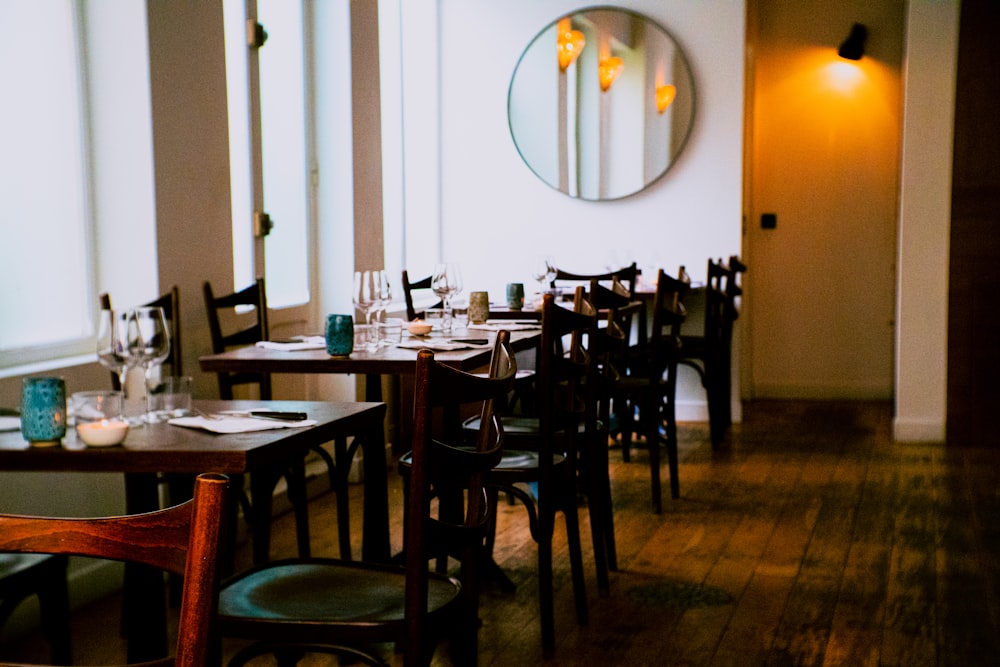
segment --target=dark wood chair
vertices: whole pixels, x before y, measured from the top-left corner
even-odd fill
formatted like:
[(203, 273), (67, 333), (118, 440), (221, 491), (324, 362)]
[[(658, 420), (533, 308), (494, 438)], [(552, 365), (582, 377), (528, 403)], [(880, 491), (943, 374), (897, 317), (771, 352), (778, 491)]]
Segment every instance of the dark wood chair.
[(728, 352), (724, 331), (727, 307), (725, 287), (729, 270), (721, 260), (708, 259), (707, 278), (703, 291), (704, 297), (704, 329), (697, 334), (687, 333), (680, 338), (682, 342), (679, 363), (692, 368), (698, 373), (700, 381), (706, 392), (711, 442), (713, 447), (718, 447), (728, 426), (725, 407), (729, 400), (728, 392), (729, 384), (722, 376), (731, 368), (723, 359)]
[(216, 474), (200, 475), (195, 484), (193, 500), (167, 509), (145, 514), (105, 518), (58, 518), (0, 515), (0, 551), (85, 556), (142, 564), (184, 576), (175, 657), (160, 663), (192, 667), (215, 664), (219, 660), (213, 634), (218, 590), (218, 564), (222, 551), (223, 519), (229, 484), (228, 477)]
[(27, 553), (0, 553), (0, 629), (4, 626), (21, 603), (33, 596), (37, 597), (40, 614), (40, 629), (50, 647), (51, 663), (58, 665), (68, 665), (72, 663), (70, 612), (67, 578), (67, 557), (62, 555)]
[(679, 497), (677, 434), (675, 413), (677, 369), (681, 345), (681, 327), (687, 315), (682, 302), (691, 284), (682, 268), (677, 279), (660, 270), (653, 304), (652, 327), (648, 342), (637, 351), (629, 350), (628, 374), (620, 379), (617, 389), (619, 395), (626, 397), (630, 405), (625, 418), (630, 420), (636, 406), (638, 410), (640, 422), (636, 430), (630, 424), (621, 423), (623, 454), (631, 448), (631, 434), (635, 430), (644, 434), (647, 448), (651, 475), (652, 505), (656, 514), (662, 511), (660, 472), (660, 443), (665, 441), (668, 457), (671, 497)]
[[(401, 646), (406, 667), (429, 664), (438, 639), (448, 638), (456, 666), (476, 664), (478, 622), (477, 573), (485, 531), (492, 522), (494, 505), (486, 501), (482, 477), (499, 459), (503, 444), (503, 430), (494, 414), (494, 403), (503, 400), (512, 383), (516, 367), (507, 332), (498, 333), (489, 375), (470, 375), (436, 362), (432, 351), (420, 350), (416, 362), (412, 450), (406, 457), (407, 496), (403, 542), (403, 567), (321, 558), (275, 561), (239, 575), (221, 587), (219, 620), (222, 636), (255, 641), (236, 654), (230, 664), (236, 666), (263, 654), (276, 654), (279, 665), (294, 665), (307, 651), (336, 654), (371, 665), (387, 664), (369, 646), (396, 641)], [(435, 421), (459, 404), (478, 404), (482, 428), (476, 434), (475, 449), (444, 436), (456, 431)], [(460, 556), (461, 570), (458, 579), (430, 571), (429, 561), (440, 553), (440, 545), (451, 545)], [(432, 514), (432, 498), (463, 498), (468, 502), (458, 515)]]
[[(414, 281), (410, 280), (407, 270), (403, 270), (401, 280), (406, 306), (406, 315), (407, 321), (424, 318), (424, 311), (418, 311), (415, 309), (412, 292), (416, 290), (431, 290), (432, 284), (432, 276), (429, 275), (422, 279)], [(442, 307), (443, 303), (439, 300), (436, 304), (430, 307), (437, 308)]]
[[(251, 285), (232, 293), (216, 296), (208, 280), (202, 284), (213, 352), (220, 353), (232, 348), (247, 346), (269, 339), (268, 310), (264, 278), (258, 278)], [(348, 477), (350, 462), (360, 443), (356, 441), (349, 446), (344, 439), (334, 443), (336, 458), (320, 445), (310, 449), (325, 462), (331, 487), (337, 497), (339, 528), (339, 546), (342, 558), (351, 558), (349, 519)], [(308, 517), (308, 503), (305, 472), (305, 457), (287, 463), (284, 475), (287, 485), (288, 497), (295, 513), (298, 552), (302, 557), (311, 554)], [(256, 386), (260, 400), (272, 400), (272, 386), (270, 374), (257, 372), (225, 373), (217, 373), (220, 399), (233, 400), (235, 387), (243, 385)], [(253, 511), (253, 495), (273, 493), (273, 489), (256, 488), (251, 476), (251, 497), (248, 503), (245, 494), (240, 496), (245, 515)], [(256, 563), (266, 559), (266, 555), (259, 553), (255, 555)], [(253, 312), (239, 312), (242, 308)]]
[(602, 283), (609, 283), (615, 281), (627, 287), (629, 299), (634, 299), (639, 274), (636, 262), (616, 270), (601, 273), (581, 274), (558, 269), (550, 286), (555, 289), (561, 283), (568, 283), (589, 285), (593, 280)]
[[(593, 434), (586, 425), (593, 422), (593, 383), (590, 379), (596, 365), (588, 350), (596, 327), (596, 314), (584, 296), (583, 286), (577, 286), (573, 311), (557, 305), (552, 294), (544, 294), (542, 304), (542, 331), (536, 366), (537, 398), (537, 416), (505, 415), (502, 420), (508, 444), (501, 462), (489, 472), (488, 481), (492, 498), (502, 491), (524, 503), (538, 550), (538, 575), (541, 633), (544, 655), (551, 658), (555, 649), (555, 623), (552, 543), (557, 512), (564, 514), (577, 620), (582, 626), (588, 623), (588, 615), (578, 517), (578, 490), (586, 493), (592, 490), (581, 486), (578, 476), (578, 449), (588, 447)], [(479, 427), (478, 419), (465, 421), (465, 428), (474, 430)], [(492, 553), (493, 533), (488, 537), (487, 552)], [(564, 348), (563, 337), (570, 337), (569, 351)], [(501, 579), (501, 584), (513, 589), (512, 583)], [(605, 566), (598, 562), (598, 576)], [(592, 512), (592, 521), (600, 519)]]
[[(598, 549), (603, 550), (608, 570), (618, 570), (613, 508), (608, 470), (608, 445), (613, 434), (620, 430), (617, 426), (622, 420), (617, 411), (627, 412), (630, 404), (626, 395), (620, 393), (618, 387), (620, 379), (627, 373), (629, 344), (634, 323), (645, 310), (645, 304), (630, 298), (628, 288), (614, 280), (610, 288), (593, 279), (588, 295), (598, 312), (599, 325), (592, 350), (597, 363), (596, 382), (598, 412), (595, 427), (594, 445), (581, 460), (581, 466), (596, 499), (590, 512), (599, 511), (598, 521), (591, 520), (596, 561), (599, 557)], [(598, 576), (599, 587), (608, 585)]]

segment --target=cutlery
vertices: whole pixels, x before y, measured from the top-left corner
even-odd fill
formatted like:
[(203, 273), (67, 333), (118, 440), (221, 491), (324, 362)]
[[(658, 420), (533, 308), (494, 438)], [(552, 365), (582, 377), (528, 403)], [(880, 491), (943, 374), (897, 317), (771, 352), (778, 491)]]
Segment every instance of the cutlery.
[(309, 418), (306, 412), (284, 411), (254, 410), (246, 411), (229, 410), (231, 411), (220, 411), (217, 416), (226, 417), (246, 417), (287, 421), (303, 421)]

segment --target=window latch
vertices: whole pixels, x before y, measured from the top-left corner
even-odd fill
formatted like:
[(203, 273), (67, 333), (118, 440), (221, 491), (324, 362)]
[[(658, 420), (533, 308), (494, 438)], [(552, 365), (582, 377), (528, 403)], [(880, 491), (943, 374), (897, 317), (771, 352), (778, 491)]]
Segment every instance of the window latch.
[(253, 215), (253, 237), (260, 238), (266, 237), (270, 233), (274, 226), (269, 215), (265, 212), (255, 211)]
[(249, 47), (258, 49), (263, 46), (267, 39), (268, 35), (262, 24), (259, 23), (252, 19), (248, 19), (246, 24), (247, 30), (247, 39)]

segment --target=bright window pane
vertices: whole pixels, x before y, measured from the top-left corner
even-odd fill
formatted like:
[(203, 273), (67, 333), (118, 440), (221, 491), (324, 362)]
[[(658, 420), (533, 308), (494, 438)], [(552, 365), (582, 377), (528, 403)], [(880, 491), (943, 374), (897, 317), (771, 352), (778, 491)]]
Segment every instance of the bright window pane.
[(279, 307), (303, 304), (309, 301), (308, 264), (308, 199), (305, 117), (305, 72), (303, 40), (304, 35), (301, 3), (284, 0), (258, 0), (259, 21), (265, 26), (269, 36), (265, 46), (259, 50), (264, 196), (265, 208), (275, 226), (266, 240), (266, 276), (269, 306)]
[(0, 247), (0, 310), (0, 349), (35, 348), (78, 341), (91, 335), (90, 313), (94, 303), (88, 266), (90, 248), (87, 232), (87, 198), (84, 184), (83, 121), (73, 0), (5, 0), (0, 3), (0, 24), (9, 28), (0, 41), (0, 88), (3, 92), (3, 121), (0, 125), (0, 198), (4, 206), (3, 242)]

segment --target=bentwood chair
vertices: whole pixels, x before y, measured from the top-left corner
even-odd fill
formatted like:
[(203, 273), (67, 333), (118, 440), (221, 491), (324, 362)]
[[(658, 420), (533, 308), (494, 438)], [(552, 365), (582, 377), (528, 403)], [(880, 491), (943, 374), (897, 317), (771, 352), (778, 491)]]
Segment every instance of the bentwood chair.
[[(414, 305), (413, 292), (419, 290), (431, 290), (432, 284), (432, 276), (429, 275), (422, 279), (414, 281), (410, 280), (407, 270), (402, 270), (401, 282), (406, 306), (406, 317), (408, 322), (418, 318), (423, 319), (424, 315), (424, 311), (417, 311)], [(443, 305), (440, 300), (430, 307), (437, 308)]]
[(32, 596), (37, 596), (40, 615), (40, 629), (50, 647), (51, 663), (58, 665), (68, 665), (72, 663), (70, 612), (67, 578), (67, 559), (65, 555), (26, 553), (0, 553), (0, 629), (4, 626), (19, 605)]
[[(222, 585), (219, 619), (222, 636), (254, 641), (236, 654), (229, 665), (240, 665), (260, 655), (274, 654), (281, 666), (293, 665), (308, 652), (333, 654), (370, 665), (387, 664), (371, 645), (395, 642), (401, 646), (405, 667), (428, 666), (439, 640), (448, 639), (454, 665), (476, 664), (478, 622), (477, 567), (481, 560), (484, 535), (496, 507), (486, 500), (482, 478), (500, 458), (504, 433), (493, 408), (509, 392), (516, 366), (506, 331), (500, 331), (494, 349), (489, 375), (467, 374), (435, 361), (432, 351), (421, 349), (416, 358), (412, 449), (405, 457), (406, 491), (402, 567), (324, 558), (281, 560), (257, 567)], [(436, 421), (462, 403), (478, 407), (482, 427), (477, 431), (474, 448), (447, 436), (449, 429)], [(460, 557), (461, 568), (457, 579), (430, 571), (429, 560), (438, 556), (443, 544)], [(464, 500), (463, 512), (432, 514), (432, 509), (456, 498)]]
[[(268, 308), (264, 278), (258, 278), (250, 285), (233, 293), (217, 296), (208, 281), (203, 282), (204, 299), (214, 354), (231, 348), (251, 345), (269, 339)], [(343, 439), (334, 443), (340, 466), (325, 448), (318, 445), (310, 449), (326, 463), (331, 487), (337, 498), (339, 533), (339, 546), (342, 557), (350, 558), (350, 548), (348, 484), (349, 461), (357, 449), (358, 441), (349, 447)], [(287, 482), (288, 496), (295, 513), (298, 552), (302, 556), (308, 556), (311, 551), (310, 547), (305, 469), (305, 457), (287, 463), (284, 476)], [(234, 399), (234, 388), (241, 385), (256, 386), (260, 400), (272, 400), (271, 374), (255, 372), (217, 373), (220, 399), (228, 400)], [(252, 505), (241, 495), (244, 513), (253, 511)], [(256, 493), (271, 493), (274, 489), (259, 489)], [(241, 313), (239, 308), (253, 311)]]
[(86, 556), (142, 564), (184, 576), (175, 656), (154, 664), (196, 667), (218, 663), (217, 646), (214, 640), (214, 627), (218, 590), (218, 564), (223, 546), (223, 519), (229, 482), (227, 476), (203, 473), (195, 482), (193, 500), (170, 508), (150, 513), (106, 518), (58, 518), (0, 515), (0, 551), (34, 553)]
[(633, 262), (629, 265), (616, 270), (601, 273), (581, 274), (558, 269), (551, 285), (554, 289), (560, 283), (571, 283), (588, 284), (592, 281), (605, 282), (617, 281), (622, 285), (627, 286), (629, 299), (634, 299), (638, 275), (637, 263)]
[[(553, 567), (553, 540), (556, 513), (564, 515), (577, 621), (586, 626), (588, 618), (578, 514), (578, 492), (591, 493), (578, 479), (578, 450), (591, 446), (593, 433), (586, 425), (594, 423), (594, 360), (588, 350), (596, 328), (596, 314), (585, 297), (582, 286), (577, 286), (573, 311), (557, 305), (552, 294), (543, 295), (541, 340), (536, 363), (537, 416), (508, 415), (501, 418), (508, 445), (500, 462), (487, 476), (492, 498), (503, 492), (523, 502), (537, 547), (539, 601), (543, 655), (551, 658), (555, 649), (555, 621)], [(603, 551), (595, 548), (598, 576), (606, 576), (606, 563), (600, 561)], [(465, 429), (479, 429), (479, 420), (474, 418), (465, 422)], [(600, 522), (600, 513), (591, 509), (591, 520)], [(493, 533), (488, 537), (487, 552), (492, 553)], [(564, 336), (571, 339), (567, 355), (563, 342)], [(592, 506), (600, 500), (594, 493), (588, 500)], [(530, 493), (525, 487), (537, 489)]]
[(729, 352), (725, 331), (728, 307), (727, 303), (726, 286), (729, 270), (721, 260), (708, 259), (707, 277), (704, 289), (704, 327), (701, 333), (682, 335), (679, 363), (692, 368), (697, 372), (702, 385), (705, 389), (709, 416), (710, 438), (713, 447), (718, 447), (728, 426), (729, 383), (723, 376), (728, 375), (730, 368), (724, 358)]
[[(690, 282), (682, 268), (677, 279), (660, 270), (653, 304), (652, 327), (648, 343), (636, 352), (630, 350), (628, 374), (620, 379), (616, 392), (628, 400), (630, 406), (627, 411), (631, 416), (633, 406), (638, 408), (639, 422), (638, 431), (644, 434), (649, 458), (653, 510), (659, 514), (662, 510), (660, 471), (660, 442), (664, 441), (667, 449), (671, 496), (675, 498), (679, 497), (678, 458), (676, 418), (676, 393), (677, 371), (681, 346), (681, 328), (686, 316), (683, 300), (690, 286)], [(623, 454), (631, 448), (632, 424), (620, 423)], [(661, 425), (665, 431), (661, 437)]]

